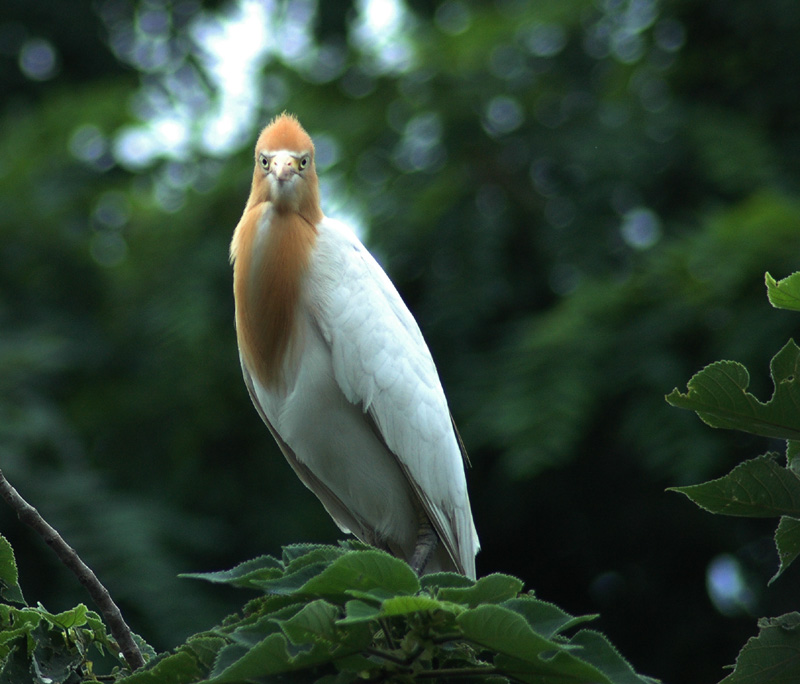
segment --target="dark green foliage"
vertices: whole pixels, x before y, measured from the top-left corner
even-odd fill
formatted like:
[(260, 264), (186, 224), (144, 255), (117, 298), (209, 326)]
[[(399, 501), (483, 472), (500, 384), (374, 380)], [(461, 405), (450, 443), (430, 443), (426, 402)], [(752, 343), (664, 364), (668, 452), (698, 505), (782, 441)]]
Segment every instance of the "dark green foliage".
[[(493, 574), (472, 582), (457, 574), (441, 573), (419, 579), (406, 563), (356, 542), (347, 542), (337, 547), (306, 545), (285, 548), (281, 559), (265, 555), (226, 571), (185, 576), (255, 590), (260, 595), (214, 628), (193, 636), (172, 653), (157, 655), (141, 641), (149, 665), (133, 673), (126, 672), (121, 657), (111, 675), (102, 674), (92, 659), (117, 653), (99, 617), (82, 605), (55, 616), (39, 608), (15, 607), (0, 602), (0, 683), (30, 681), (36, 684), (74, 684), (96, 680), (95, 675), (124, 684), (152, 684), (231, 683), (274, 681), (333, 682), (434, 680), (438, 681), (529, 682), (533, 684), (564, 684), (591, 681), (600, 684), (647, 684), (656, 681), (636, 674), (601, 633), (575, 627), (597, 616), (575, 617), (521, 589), (524, 583), (512, 576)], [(7, 601), (20, 594), (11, 546), (0, 536), (0, 580)]]
[[(493, 574), (472, 582), (458, 575), (443, 573), (418, 579), (408, 565), (388, 555), (353, 542), (337, 546), (286, 547), (281, 560), (266, 555), (243, 564), (230, 571), (190, 575), (208, 581), (259, 590), (265, 595), (249, 602), (240, 614), (227, 618), (221, 626), (191, 638), (172, 655), (154, 662), (152, 666), (121, 681), (127, 684), (166, 681), (197, 682), (197, 671), (209, 670), (206, 681), (215, 683), (257, 681), (274, 676), (294, 676), (298, 681), (353, 682), (365, 680), (411, 681), (424, 679), (546, 683), (591, 681), (629, 683), (654, 681), (636, 674), (600, 633), (582, 629), (570, 637), (566, 633), (593, 616), (573, 617), (551, 604), (536, 599), (532, 593), (522, 593), (522, 581), (506, 575)], [(217, 650), (217, 655), (209, 668), (208, 652)]]
[(720, 361), (708, 366), (694, 376), (688, 383), (689, 392), (685, 395), (675, 391), (666, 398), (674, 406), (695, 410), (704, 422), (713, 427), (738, 429), (766, 437), (790, 440), (800, 439), (800, 358), (800, 349), (791, 339), (772, 360), (771, 369), (774, 392), (769, 401), (762, 403), (747, 391), (750, 379), (747, 369), (740, 363), (729, 361)]
[[(115, 672), (121, 672), (125, 665), (118, 648), (109, 635), (99, 615), (82, 604), (58, 614), (50, 613), (40, 605), (32, 607), (25, 604), (17, 579), (15, 559), (10, 544), (0, 535), (0, 650), (0, 684), (76, 684), (80, 682), (97, 681), (96, 676), (113, 666)], [(155, 652), (139, 639), (139, 644), (149, 659), (155, 656)]]
[[(743, 365), (729, 361), (716, 362), (696, 374), (688, 383), (688, 392), (684, 395), (676, 389), (666, 399), (673, 405), (695, 411), (704, 422), (712, 427), (732, 429), (787, 441), (785, 455), (770, 453), (742, 462), (724, 477), (700, 484), (673, 488), (709, 512), (735, 516), (780, 518), (774, 538), (780, 565), (770, 583), (777, 579), (800, 554), (800, 462), (797, 458), (800, 434), (800, 348), (791, 340), (772, 358), (771, 369), (774, 391), (769, 401), (763, 403), (748, 392), (749, 374)], [(793, 612), (774, 619), (763, 618), (759, 623), (760, 636), (749, 640), (740, 653), (733, 673), (722, 681), (726, 684), (741, 684), (747, 682), (793, 682), (800, 676), (800, 614)], [(779, 282), (766, 274), (769, 301), (777, 308), (800, 309), (800, 273), (795, 273)]]
[(758, 622), (759, 636), (750, 639), (740, 653), (735, 670), (719, 683), (723, 684), (785, 684), (797, 681), (800, 676), (800, 658), (797, 653), (798, 637), (798, 627), (800, 623), (800, 613), (794, 612), (775, 618), (763, 618)]
[(743, 462), (727, 475), (718, 479), (702, 484), (673, 488), (687, 496), (700, 506), (710, 512), (736, 516), (767, 517), (786, 515), (796, 517), (800, 516), (800, 479), (789, 469), (778, 464), (779, 454), (768, 453), (755, 459)]

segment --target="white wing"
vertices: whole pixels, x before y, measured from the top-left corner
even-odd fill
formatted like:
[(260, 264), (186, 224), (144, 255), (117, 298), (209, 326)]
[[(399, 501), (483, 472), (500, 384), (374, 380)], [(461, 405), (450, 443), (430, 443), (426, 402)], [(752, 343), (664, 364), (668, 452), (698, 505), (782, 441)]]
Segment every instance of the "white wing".
[(474, 557), (479, 547), (468, 498), (461, 448), (434, 363), (416, 322), (385, 273), (348, 227), (326, 217), (320, 224), (311, 269), (308, 295), (312, 314), (331, 351), (334, 376), (345, 397), (371, 417), (384, 443), (395, 456), (454, 562), (467, 574), (474, 577)]

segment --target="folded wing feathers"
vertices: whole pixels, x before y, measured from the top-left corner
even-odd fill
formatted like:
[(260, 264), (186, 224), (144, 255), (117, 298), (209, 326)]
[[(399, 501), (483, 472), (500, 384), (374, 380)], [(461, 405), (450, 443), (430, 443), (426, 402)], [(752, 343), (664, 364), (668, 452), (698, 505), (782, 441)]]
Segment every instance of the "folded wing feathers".
[(395, 456), (457, 567), (473, 576), (477, 539), (472, 521), (463, 468), (464, 450), (453, 424), (434, 364), (418, 326), (385, 273), (346, 227), (326, 217), (321, 224), (317, 246), (321, 259), (312, 270), (324, 281), (314, 291), (327, 299), (317, 307), (318, 324), (331, 349), (336, 380), (349, 401), (358, 404), (371, 416), (384, 443)]

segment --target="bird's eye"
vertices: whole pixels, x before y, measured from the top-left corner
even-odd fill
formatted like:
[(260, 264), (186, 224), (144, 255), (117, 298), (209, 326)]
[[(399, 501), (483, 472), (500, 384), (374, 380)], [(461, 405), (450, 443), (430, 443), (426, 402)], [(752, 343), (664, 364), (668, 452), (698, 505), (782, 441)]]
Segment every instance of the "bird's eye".
[(307, 166), (309, 162), (309, 158), (307, 157), (302, 157), (299, 162), (299, 168), (304, 170)]
[(259, 162), (261, 166), (265, 169), (269, 167), (269, 159), (268, 157), (264, 155), (260, 155), (259, 158)]

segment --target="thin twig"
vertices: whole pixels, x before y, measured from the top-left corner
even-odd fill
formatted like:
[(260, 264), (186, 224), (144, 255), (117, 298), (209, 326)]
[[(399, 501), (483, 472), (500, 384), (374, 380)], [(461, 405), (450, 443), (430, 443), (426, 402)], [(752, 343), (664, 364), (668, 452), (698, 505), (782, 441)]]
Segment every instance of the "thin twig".
[(454, 641), (464, 641), (464, 634), (454, 633), (452, 634), (448, 634), (437, 636), (432, 636), (430, 641), (434, 644), (439, 645), (447, 643)]
[(401, 667), (407, 667), (408, 663), (406, 659), (395, 656), (394, 655), (378, 649), (370, 647), (366, 647), (364, 650), (367, 654), (392, 663)]
[(384, 636), (390, 649), (394, 650), (396, 647), (393, 640), (388, 622), (385, 618), (381, 617), (377, 619), (384, 633)]
[(53, 550), (64, 565), (75, 574), (78, 580), (87, 590), (102, 614), (128, 665), (132, 670), (136, 670), (144, 665), (144, 660), (130, 629), (124, 620), (120, 611), (107, 590), (92, 571), (80, 558), (73, 548), (69, 546), (54, 528), (46, 522), (34, 507), (29, 504), (5, 478), (0, 469), (0, 494), (16, 512), (20, 520), (34, 529)]
[(373, 647), (366, 647), (365, 652), (375, 657), (380, 658), (401, 667), (409, 668), (418, 657), (425, 651), (425, 647), (419, 644), (415, 649), (406, 656), (402, 658)]

